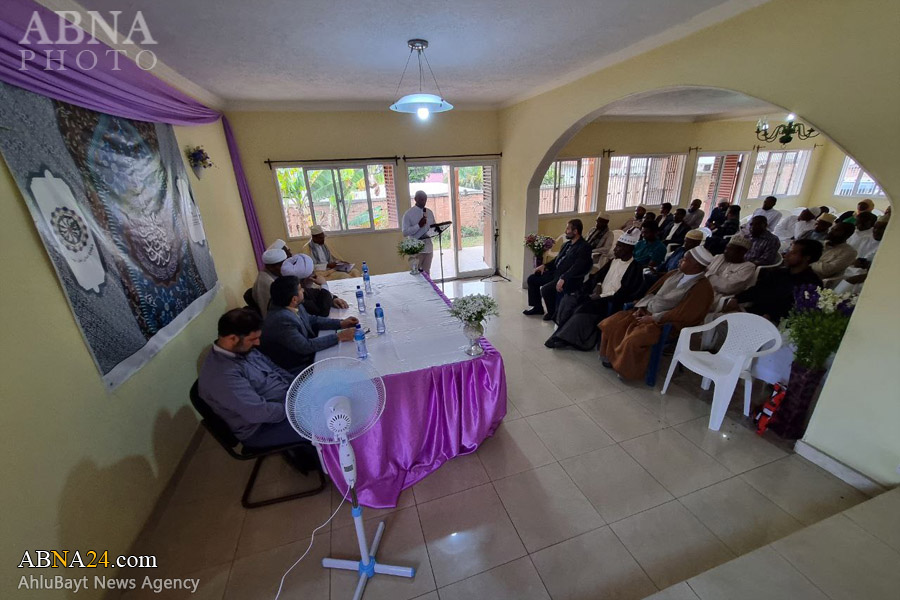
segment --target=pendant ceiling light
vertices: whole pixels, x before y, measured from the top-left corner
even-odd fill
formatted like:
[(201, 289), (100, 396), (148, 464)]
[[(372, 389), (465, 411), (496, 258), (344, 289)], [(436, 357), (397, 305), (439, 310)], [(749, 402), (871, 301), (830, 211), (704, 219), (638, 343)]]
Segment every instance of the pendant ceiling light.
[[(410, 39), (408, 43), (410, 53), (397, 89), (398, 95), (413, 52), (417, 53), (419, 76), (419, 89), (418, 93), (409, 94), (402, 97), (389, 107), (396, 112), (415, 114), (422, 120), (427, 120), (431, 113), (444, 112), (453, 109), (453, 105), (443, 99), (441, 91), (424, 51), (428, 46), (428, 41), (421, 39)], [(424, 71), (423, 66), (423, 58), (439, 95), (423, 92)]]
[(770, 131), (770, 128), (767, 117), (763, 117), (758, 120), (756, 130), (757, 138), (761, 141), (772, 142), (776, 140), (783, 146), (791, 142), (794, 136), (801, 140), (805, 140), (811, 137), (815, 137), (819, 135), (818, 131), (811, 127), (807, 129), (804, 124), (796, 121), (796, 116), (793, 112), (786, 116), (786, 123), (779, 125)]

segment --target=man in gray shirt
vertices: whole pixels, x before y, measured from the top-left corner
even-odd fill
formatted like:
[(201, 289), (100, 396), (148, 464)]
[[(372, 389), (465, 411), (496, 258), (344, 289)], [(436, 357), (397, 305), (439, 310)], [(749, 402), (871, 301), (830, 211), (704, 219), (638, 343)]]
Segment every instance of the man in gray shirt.
[(262, 320), (254, 310), (244, 308), (227, 311), (218, 321), (218, 337), (202, 366), (198, 381), (198, 394), (228, 426), (237, 438), (246, 446), (254, 448), (267, 448), (304, 441), (293, 429), (286, 418), (284, 403), (287, 391), (293, 379), (292, 375), (275, 364), (256, 348), (260, 343)]

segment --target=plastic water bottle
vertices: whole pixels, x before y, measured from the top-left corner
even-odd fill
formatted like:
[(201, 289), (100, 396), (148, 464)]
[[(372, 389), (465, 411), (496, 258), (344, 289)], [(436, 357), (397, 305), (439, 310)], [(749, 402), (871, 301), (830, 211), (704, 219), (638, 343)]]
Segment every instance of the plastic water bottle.
[(358, 306), (359, 312), (366, 312), (366, 305), (365, 301), (364, 294), (360, 286), (356, 286), (356, 295)]
[(357, 347), (357, 355), (359, 359), (365, 359), (368, 355), (365, 337), (365, 333), (359, 323), (355, 327), (354, 339)]
[(379, 302), (375, 306), (374, 313), (376, 321), (376, 330), (378, 334), (383, 334), (386, 332), (386, 328), (384, 318), (384, 311)]
[(362, 266), (362, 276), (364, 284), (365, 292), (367, 294), (371, 294), (373, 293), (370, 279), (369, 270), (367, 265), (365, 261), (363, 261)]

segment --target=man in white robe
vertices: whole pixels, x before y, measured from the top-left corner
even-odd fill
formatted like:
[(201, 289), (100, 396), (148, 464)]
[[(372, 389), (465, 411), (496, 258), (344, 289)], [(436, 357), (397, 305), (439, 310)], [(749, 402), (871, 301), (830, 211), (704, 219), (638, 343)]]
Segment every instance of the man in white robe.
[(427, 195), (424, 191), (418, 190), (414, 197), (415, 205), (406, 211), (402, 217), (401, 228), (404, 236), (424, 241), (425, 246), (422, 251), (417, 255), (419, 260), (418, 269), (429, 274), (433, 259), (433, 245), (431, 236), (432, 226), (436, 223), (434, 213), (426, 207)]

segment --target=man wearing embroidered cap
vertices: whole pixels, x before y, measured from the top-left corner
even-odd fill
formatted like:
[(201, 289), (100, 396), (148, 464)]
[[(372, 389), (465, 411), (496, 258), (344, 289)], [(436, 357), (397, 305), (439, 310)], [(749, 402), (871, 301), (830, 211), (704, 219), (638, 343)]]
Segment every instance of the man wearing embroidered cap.
[(639, 238), (636, 230), (620, 236), (613, 250), (614, 258), (587, 281), (579, 294), (571, 294), (564, 297), (557, 310), (558, 330), (544, 343), (549, 348), (572, 346), (584, 352), (596, 348), (599, 332), (596, 326), (599, 321), (608, 315), (620, 310), (625, 303), (632, 301), (639, 297), (643, 279), (641, 266), (633, 259), (633, 249)]
[(601, 321), (598, 326), (602, 332), (600, 354), (604, 366), (615, 369), (621, 378), (632, 380), (642, 378), (646, 372), (652, 346), (658, 342), (664, 324), (672, 324), (674, 336), (684, 327), (701, 324), (713, 301), (713, 288), (703, 274), (713, 259), (713, 254), (699, 245), (686, 253), (678, 270), (667, 273), (650, 289), (646, 296), (637, 302), (634, 309), (619, 312)]
[(828, 231), (836, 220), (835, 214), (827, 213), (822, 213), (816, 220), (813, 229), (807, 231), (801, 235), (798, 239), (809, 239), (825, 243), (824, 242), (827, 236)]
[(609, 229), (610, 216), (604, 210), (597, 214), (595, 225), (586, 235), (585, 240), (591, 247), (591, 255), (595, 267), (601, 268), (607, 264), (612, 257), (613, 237), (612, 233)]
[(715, 291), (714, 307), (718, 305), (719, 301), (726, 297), (735, 295), (749, 288), (752, 283), (756, 273), (756, 265), (745, 260), (745, 256), (751, 245), (750, 240), (742, 235), (735, 235), (729, 241), (723, 254), (715, 257), (706, 270), (706, 276)]
[(858, 203), (856, 212), (852, 211), (847, 211), (841, 214), (837, 219), (838, 222), (847, 222), (853, 225), (856, 225), (856, 220), (859, 214), (866, 212), (870, 212), (875, 209), (875, 204), (873, 200), (866, 198)]
[(361, 272), (355, 265), (343, 260), (328, 247), (325, 241), (326, 236), (323, 228), (319, 225), (313, 225), (310, 230), (311, 237), (307, 245), (315, 266), (317, 274), (327, 280), (335, 280), (361, 276)]
[(252, 297), (258, 308), (261, 315), (264, 317), (267, 313), (270, 296), (270, 287), (276, 278), (281, 275), (281, 266), (288, 257), (284, 249), (278, 248), (270, 248), (265, 251), (262, 257), (264, 265), (264, 270), (260, 271), (252, 288)]

